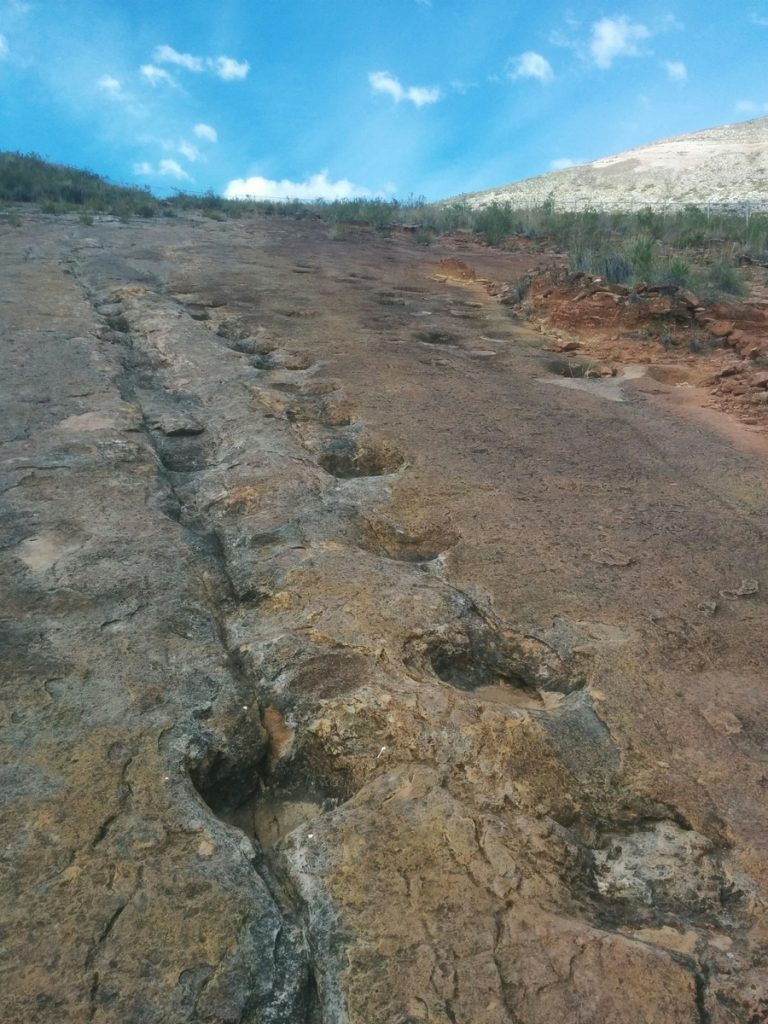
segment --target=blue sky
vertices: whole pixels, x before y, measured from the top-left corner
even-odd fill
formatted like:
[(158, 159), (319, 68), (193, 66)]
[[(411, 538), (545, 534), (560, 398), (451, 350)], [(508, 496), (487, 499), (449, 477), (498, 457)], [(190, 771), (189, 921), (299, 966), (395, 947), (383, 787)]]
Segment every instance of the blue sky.
[(149, 185), (161, 195), (175, 188), (268, 196), (422, 195), (430, 199), (501, 185), (575, 162), (583, 162), (672, 135), (768, 114), (768, 3), (665, 2), (576, 4), (504, 0), (303, 0), (190, 0), (174, 4), (153, 0), (0, 0), (0, 149), (35, 151), (50, 159), (87, 167), (117, 181)]

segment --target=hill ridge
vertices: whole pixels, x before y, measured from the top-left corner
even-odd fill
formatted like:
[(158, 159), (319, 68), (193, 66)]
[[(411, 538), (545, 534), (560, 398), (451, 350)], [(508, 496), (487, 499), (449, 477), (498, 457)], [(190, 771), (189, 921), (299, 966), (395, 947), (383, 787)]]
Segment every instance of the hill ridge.
[(697, 205), (768, 210), (768, 116), (748, 121), (717, 126), (660, 140), (619, 153), (484, 191), (464, 194), (455, 198), (472, 206), (484, 206), (494, 202), (515, 202), (525, 205), (539, 205), (551, 199), (558, 208), (582, 209), (588, 207), (622, 210), (646, 207)]

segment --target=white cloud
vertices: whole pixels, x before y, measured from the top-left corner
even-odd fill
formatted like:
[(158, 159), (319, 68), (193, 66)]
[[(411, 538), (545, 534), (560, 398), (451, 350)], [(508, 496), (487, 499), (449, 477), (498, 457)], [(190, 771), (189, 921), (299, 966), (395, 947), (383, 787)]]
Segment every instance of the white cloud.
[(224, 192), (226, 198), (234, 199), (241, 198), (288, 199), (313, 200), (318, 199), (332, 200), (337, 199), (364, 198), (372, 196), (372, 192), (368, 189), (355, 185), (347, 179), (329, 181), (327, 169), (310, 176), (301, 183), (285, 179), (278, 181), (258, 176), (230, 181)]
[(752, 100), (741, 100), (736, 103), (735, 108), (736, 112), (750, 114), (760, 114), (768, 111), (768, 103), (759, 103)]
[(218, 136), (215, 128), (205, 123), (199, 123), (194, 126), (194, 132), (197, 137), (207, 142), (216, 143), (218, 142)]
[(111, 96), (116, 97), (120, 96), (122, 92), (122, 85), (120, 81), (107, 73), (98, 80), (97, 85), (98, 87)]
[(632, 22), (625, 16), (611, 18), (603, 18), (593, 24), (589, 48), (590, 55), (597, 66), (605, 69), (610, 68), (616, 58), (624, 56), (639, 56), (641, 52), (639, 44), (651, 36), (650, 30), (644, 25)]
[[(146, 68), (154, 68), (154, 73), (150, 72), (154, 84), (163, 79), (157, 74), (163, 70), (155, 66), (159, 64), (169, 64), (194, 73), (201, 73), (207, 70), (226, 81), (242, 80), (247, 76), (251, 68), (247, 61), (238, 61), (228, 56), (204, 57), (178, 51), (169, 45), (163, 44), (154, 48), (153, 55), (154, 65), (145, 65)], [(169, 77), (165, 80), (171, 80), (167, 72), (163, 73)]]
[(232, 58), (224, 56), (220, 56), (213, 59), (209, 59), (208, 64), (214, 71), (217, 76), (225, 81), (240, 80), (244, 79), (247, 75), (250, 69), (250, 65), (247, 61), (239, 62)]
[(761, 27), (768, 27), (768, 17), (759, 14), (755, 12), (750, 15), (750, 22)]
[(160, 160), (157, 167), (146, 161), (138, 162), (134, 164), (133, 169), (135, 175), (140, 176), (151, 176), (172, 177), (178, 180), (193, 181), (191, 177), (181, 166), (176, 160), (169, 158), (165, 158)]
[(577, 41), (577, 37), (581, 29), (581, 22), (574, 17), (572, 13), (566, 13), (563, 18), (562, 26), (555, 29), (549, 34), (549, 42), (553, 45), (570, 49), (577, 49), (578, 45)]
[(0, 33), (0, 59), (7, 57), (9, 53), (9, 49), (6, 37)]
[(524, 78), (534, 78), (544, 83), (551, 82), (554, 76), (553, 70), (548, 60), (538, 53), (532, 51), (528, 51), (512, 59), (508, 68), (508, 77), (513, 79)]
[(146, 109), (126, 87), (124, 82), (109, 73), (104, 73), (94, 84), (103, 97), (115, 104), (119, 104), (120, 110), (135, 118), (144, 118), (146, 114)]
[(192, 144), (184, 140), (182, 140), (176, 147), (179, 153), (187, 159), (192, 162), (196, 161), (200, 156), (200, 152), (198, 148)]
[(158, 173), (162, 176), (169, 176), (181, 180), (192, 180), (191, 176), (183, 169), (177, 161), (169, 158), (160, 159)]
[(563, 170), (570, 167), (575, 166), (575, 161), (569, 158), (558, 158), (552, 160), (550, 163), (550, 170), (554, 171)]
[(204, 59), (185, 53), (181, 53), (177, 51), (169, 45), (164, 44), (156, 47), (153, 53), (153, 58), (157, 63), (161, 64), (165, 63), (179, 66), (196, 73), (203, 72), (205, 65)]
[(477, 82), (467, 82), (457, 79), (451, 80), (449, 84), (451, 89), (455, 92), (461, 95), (465, 95), (472, 89), (477, 88), (478, 84)]
[(405, 90), (401, 83), (387, 72), (382, 71), (378, 72), (370, 72), (368, 78), (370, 84), (374, 90), (390, 95), (397, 102), (402, 101), (406, 95)]
[(406, 93), (406, 98), (415, 105), (419, 107), (437, 102), (440, 98), (440, 89), (433, 87), (418, 87), (412, 86), (407, 88)]
[(665, 61), (664, 64), (669, 78), (673, 81), (683, 82), (687, 80), (688, 75), (687, 68), (684, 62), (680, 61)]
[(175, 81), (171, 75), (165, 70), (150, 64), (140, 66), (140, 74), (153, 86), (161, 84), (166, 84), (171, 86), (175, 85)]
[(368, 79), (374, 91), (381, 92), (390, 96), (397, 103), (406, 100), (418, 107), (437, 102), (442, 95), (437, 87), (403, 86), (399, 80), (386, 71), (369, 72)]

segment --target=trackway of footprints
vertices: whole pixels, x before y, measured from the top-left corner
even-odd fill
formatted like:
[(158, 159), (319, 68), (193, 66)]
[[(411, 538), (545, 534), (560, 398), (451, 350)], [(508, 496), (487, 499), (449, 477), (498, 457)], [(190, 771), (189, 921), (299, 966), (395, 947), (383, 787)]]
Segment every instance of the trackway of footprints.
[[(578, 639), (561, 623), (549, 637), (525, 635), (498, 621), (482, 595), (467, 595), (451, 584), (444, 558), (461, 537), (446, 523), (411, 528), (386, 514), (389, 492), (408, 471), (408, 454), (368, 430), (338, 382), (317, 375), (313, 356), (279, 346), (269, 333), (253, 334), (223, 307), (181, 306), (149, 288), (90, 288), (91, 299), (104, 324), (104, 337), (124, 351), (123, 397), (139, 406), (167, 493), (165, 512), (193, 537), (215, 582), (211, 605), (227, 658), (244, 690), (254, 690), (262, 714), (211, 713), (186, 723), (185, 769), (206, 804), (225, 826), (241, 828), (254, 843), (254, 863), (283, 915), (290, 968), (265, 1002), (265, 1021), (343, 1022), (345, 1010), (333, 973), (342, 954), (327, 947), (286, 851), (308, 822), (336, 816), (350, 799), (402, 762), (425, 760), (468, 780), (475, 752), (450, 719), (460, 701), (470, 714), (487, 715), (501, 737), (506, 718), (531, 718), (543, 751), (572, 775), (573, 792), (549, 806), (557, 870), (576, 914), (603, 930), (716, 928), (733, 933), (749, 900), (748, 886), (730, 866), (725, 843), (693, 832), (670, 808), (652, 804), (616, 785), (618, 755), (588, 696), (589, 659), (574, 652)], [(359, 715), (347, 736), (337, 732), (346, 706), (362, 691), (373, 693), (369, 721)], [(369, 637), (343, 608), (352, 579), (371, 624)], [(412, 708), (427, 694), (446, 711), (434, 727)], [(400, 707), (400, 738), (383, 727), (383, 695)], [(679, 955), (701, 992), (706, 984), (706, 963), (692, 954)], [(438, 346), (451, 340), (434, 332), (421, 341)], [(305, 607), (315, 598), (317, 606), (309, 629)], [(310, 274), (312, 267), (296, 265), (295, 274)], [(79, 271), (89, 289), (87, 266)], [(382, 291), (380, 303), (395, 301)]]

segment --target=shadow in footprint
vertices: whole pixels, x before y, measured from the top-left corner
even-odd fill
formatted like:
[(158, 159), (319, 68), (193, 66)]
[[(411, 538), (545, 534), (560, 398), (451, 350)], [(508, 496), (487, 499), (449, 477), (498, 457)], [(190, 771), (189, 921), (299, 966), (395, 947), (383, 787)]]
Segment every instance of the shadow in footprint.
[(257, 368), (267, 370), (281, 370), (296, 371), (309, 369), (313, 365), (314, 361), (308, 353), (281, 351), (276, 349), (271, 351), (256, 354), (250, 363)]
[(501, 687), (499, 694), (507, 693), (511, 703), (519, 702), (521, 696), (532, 702), (529, 706), (544, 705), (542, 694), (547, 692), (569, 694), (584, 687), (584, 679), (573, 671), (546, 645), (532, 638), (517, 636), (497, 628), (485, 620), (473, 605), (469, 604), (459, 619), (411, 641), (404, 654), (404, 665), (424, 677), (433, 675), (458, 690), (475, 693), (489, 687)]
[(363, 436), (348, 435), (339, 437), (330, 442), (318, 457), (318, 464), (328, 473), (340, 479), (346, 479), (387, 475), (394, 473), (404, 464), (404, 456), (397, 448), (385, 442)]
[(362, 516), (358, 528), (357, 544), (361, 548), (373, 554), (399, 561), (418, 564), (431, 561), (455, 545), (459, 539), (459, 534), (450, 528), (435, 524), (430, 524), (414, 529), (410, 529), (382, 515)]
[(423, 344), (438, 346), (454, 347), (458, 347), (460, 342), (459, 337), (451, 332), (437, 329), (419, 331), (414, 335), (415, 340)]
[(558, 357), (547, 361), (546, 368), (549, 372), (562, 377), (575, 379), (595, 377), (599, 377), (599, 364), (590, 359)]

